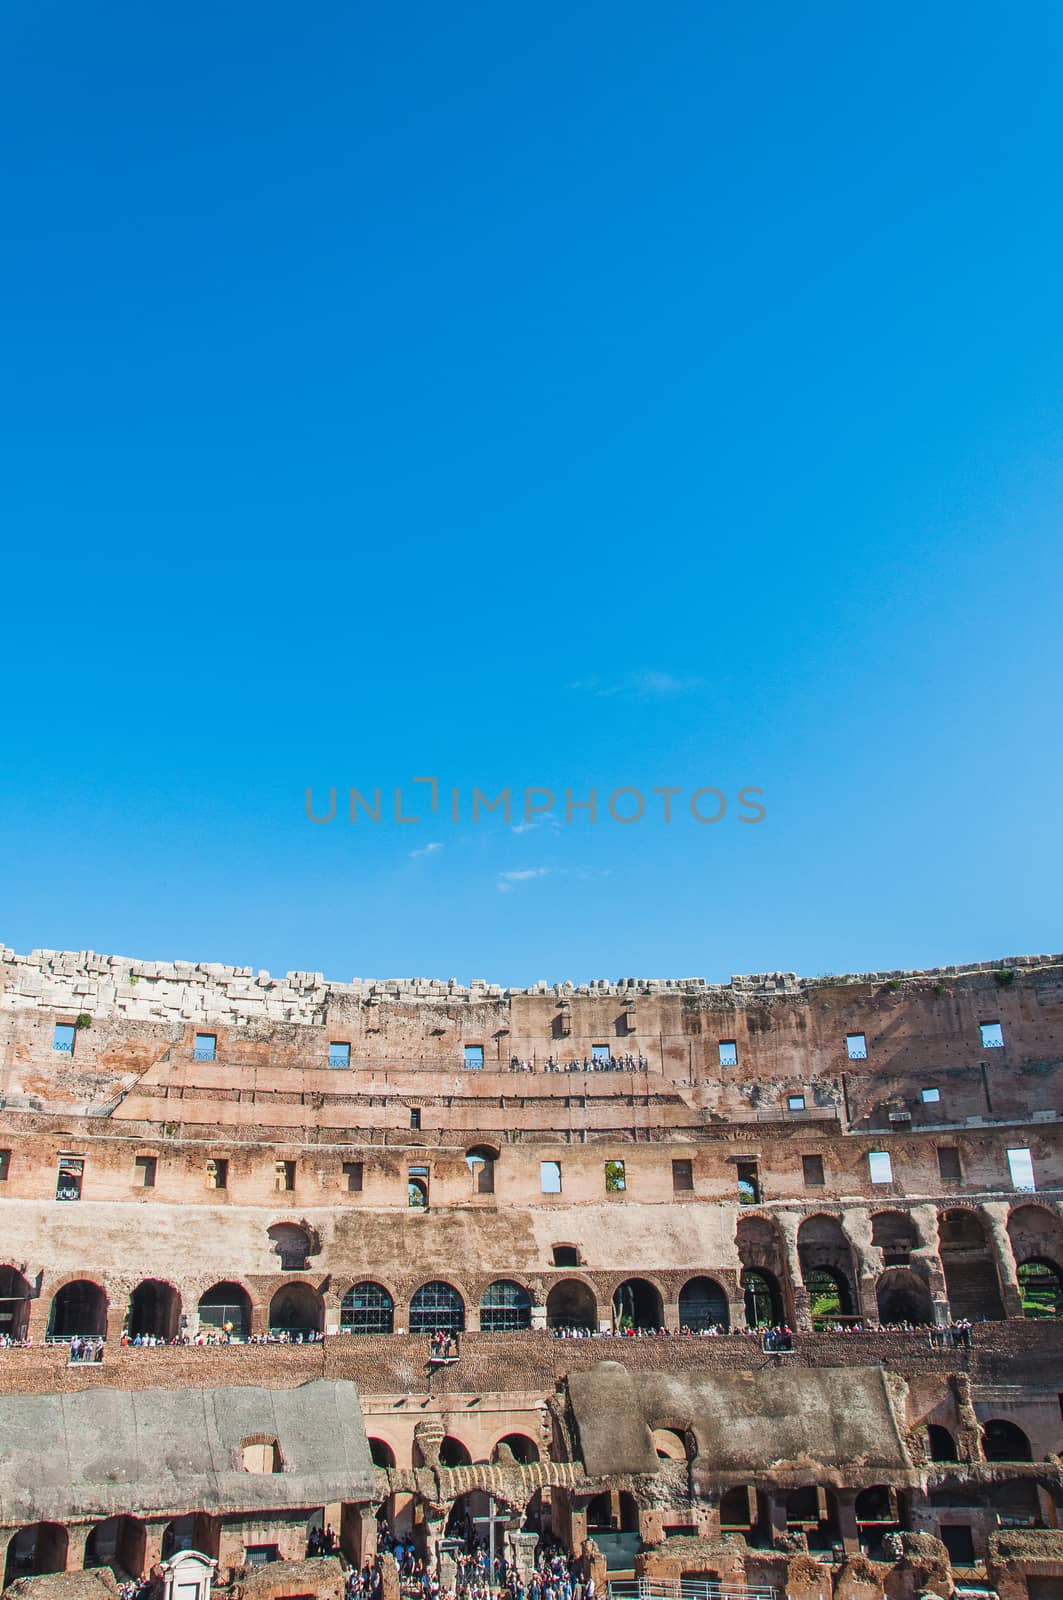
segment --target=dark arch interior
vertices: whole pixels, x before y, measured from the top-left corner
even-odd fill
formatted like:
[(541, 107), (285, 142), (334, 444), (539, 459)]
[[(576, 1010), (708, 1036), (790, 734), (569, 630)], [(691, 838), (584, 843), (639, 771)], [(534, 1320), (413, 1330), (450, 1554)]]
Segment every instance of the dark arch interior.
[(878, 1281), (876, 1292), (879, 1321), (884, 1325), (907, 1323), (918, 1325), (928, 1325), (933, 1323), (933, 1306), (929, 1289), (924, 1281), (908, 1270), (894, 1270), (883, 1274)]
[(105, 1519), (94, 1526), (86, 1542), (84, 1564), (86, 1568), (110, 1567), (117, 1577), (139, 1578), (143, 1573), (146, 1547), (146, 1530), (143, 1522), (138, 1518), (126, 1515), (119, 1515)]
[(221, 1282), (211, 1287), (201, 1298), (198, 1304), (200, 1326), (222, 1330), (228, 1329), (237, 1338), (247, 1338), (250, 1332), (251, 1320), (251, 1302), (247, 1291), (239, 1284), (232, 1282)]
[(180, 1297), (173, 1285), (157, 1280), (146, 1280), (135, 1287), (130, 1298), (128, 1332), (131, 1337), (149, 1335), (171, 1340), (178, 1334), (180, 1319)]
[(471, 1454), (465, 1445), (460, 1441), (447, 1434), (441, 1443), (439, 1459), (442, 1466), (447, 1467), (453, 1467), (471, 1464)]
[(507, 1446), (517, 1464), (528, 1465), (539, 1461), (540, 1455), (538, 1448), (533, 1440), (525, 1435), (517, 1433), (511, 1433), (504, 1436), (495, 1447), (495, 1458), (497, 1459), (501, 1446)]
[(6, 1334), (16, 1341), (24, 1336), (27, 1322), (30, 1298), (30, 1286), (25, 1277), (12, 1266), (2, 1266), (0, 1270), (0, 1334)]
[(1029, 1440), (1024, 1431), (1015, 1424), (1003, 1419), (992, 1419), (986, 1423), (983, 1432), (983, 1445), (987, 1462), (1028, 1462), (1033, 1459)]
[(559, 1329), (571, 1328), (592, 1331), (597, 1328), (597, 1306), (594, 1294), (590, 1288), (579, 1280), (562, 1280), (554, 1285), (549, 1292), (546, 1303), (548, 1327)]
[(5, 1587), (19, 1578), (66, 1571), (68, 1536), (65, 1528), (55, 1523), (40, 1522), (19, 1529), (11, 1539), (8, 1547), (5, 1568)]
[(1017, 1270), (1023, 1314), (1026, 1318), (1057, 1318), (1063, 1316), (1063, 1274), (1054, 1262), (1041, 1258), (1031, 1258), (1019, 1263)]
[(303, 1283), (284, 1284), (274, 1295), (269, 1308), (269, 1329), (281, 1332), (306, 1334), (319, 1331), (322, 1324), (322, 1307), (320, 1298), (310, 1285)]
[(106, 1333), (107, 1302), (104, 1291), (97, 1285), (86, 1280), (77, 1280), (61, 1288), (53, 1299), (51, 1308), (50, 1331), (54, 1338), (67, 1338), (80, 1335), (100, 1336)]
[(958, 1458), (956, 1442), (951, 1433), (943, 1426), (931, 1423), (927, 1428), (927, 1441), (930, 1460), (937, 1462), (956, 1462)]
[(810, 1306), (813, 1328), (817, 1329), (840, 1317), (851, 1317), (853, 1310), (852, 1292), (849, 1284), (842, 1271), (826, 1266), (818, 1266), (803, 1272), (804, 1286), (810, 1297)]
[(369, 1441), (371, 1456), (374, 1465), (381, 1468), (394, 1468), (397, 1464), (394, 1449), (384, 1441), (376, 1437), (369, 1436)]
[(707, 1277), (696, 1277), (685, 1284), (679, 1294), (678, 1307), (680, 1325), (699, 1331), (716, 1326), (725, 1330), (729, 1328), (729, 1308), (726, 1293), (716, 1281)]
[(660, 1294), (654, 1286), (645, 1279), (633, 1278), (621, 1283), (614, 1292), (613, 1307), (615, 1325), (619, 1330), (655, 1329), (663, 1325), (663, 1307)]

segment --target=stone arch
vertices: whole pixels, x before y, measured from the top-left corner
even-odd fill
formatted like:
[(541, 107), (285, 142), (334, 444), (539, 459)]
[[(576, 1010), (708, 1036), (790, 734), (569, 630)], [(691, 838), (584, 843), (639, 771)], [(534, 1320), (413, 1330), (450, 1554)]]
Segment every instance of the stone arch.
[(614, 1327), (615, 1331), (656, 1329), (664, 1325), (663, 1296), (657, 1285), (646, 1277), (632, 1277), (621, 1280), (614, 1289), (612, 1300)]
[(15, 1340), (21, 1340), (25, 1335), (32, 1292), (28, 1281), (19, 1269), (11, 1265), (2, 1265), (0, 1269), (0, 1333), (6, 1334)]
[(270, 1225), (267, 1231), (272, 1253), (279, 1257), (281, 1271), (286, 1273), (299, 1272), (307, 1270), (315, 1242), (313, 1232), (307, 1224), (288, 1220), (281, 1220)]
[(889, 1268), (880, 1275), (876, 1283), (876, 1298), (879, 1322), (884, 1326), (906, 1323), (922, 1326), (932, 1325), (934, 1321), (933, 1301), (929, 1287), (923, 1278), (909, 1268)]
[(540, 1446), (529, 1434), (518, 1431), (510, 1431), (499, 1438), (491, 1449), (491, 1462), (500, 1465), (511, 1464), (504, 1458), (503, 1451), (508, 1450), (513, 1462), (519, 1465), (532, 1465), (541, 1459)]
[(1023, 1430), (1014, 1423), (1005, 1419), (990, 1419), (983, 1425), (982, 1436), (984, 1454), (987, 1462), (1031, 1462), (1033, 1458), (1029, 1439)]
[(496, 1146), (481, 1143), (471, 1147), (466, 1151), (465, 1158), (470, 1174), (473, 1193), (490, 1194), (495, 1193), (495, 1169), (500, 1156), (500, 1149)]
[(907, 1266), (912, 1252), (921, 1246), (921, 1238), (915, 1220), (910, 1212), (891, 1208), (873, 1213), (871, 1219), (871, 1244), (882, 1251), (884, 1267)]
[(546, 1299), (547, 1325), (555, 1329), (581, 1329), (596, 1332), (598, 1324), (597, 1299), (595, 1292), (585, 1279), (570, 1277), (558, 1281), (551, 1286)]
[(681, 1461), (687, 1461), (687, 1451), (685, 1438), (678, 1430), (665, 1427), (652, 1429), (652, 1440), (658, 1459)]
[(958, 1453), (956, 1440), (948, 1429), (939, 1424), (928, 1424), (926, 1429), (927, 1441), (927, 1452), (931, 1462), (958, 1462)]
[(748, 1267), (743, 1269), (740, 1278), (740, 1286), (743, 1291), (747, 1328), (782, 1325), (785, 1320), (784, 1299), (780, 1283), (773, 1273), (764, 1268)]
[(220, 1524), (218, 1518), (206, 1512), (198, 1511), (177, 1516), (165, 1525), (162, 1536), (161, 1551), (163, 1561), (180, 1551), (192, 1549), (216, 1559), (219, 1553)]
[(804, 1286), (810, 1297), (813, 1326), (840, 1317), (847, 1318), (854, 1315), (856, 1300), (853, 1249), (839, 1218), (830, 1214), (817, 1213), (805, 1218), (798, 1227), (797, 1238), (798, 1257)]
[(1063, 1218), (1058, 1211), (1039, 1201), (1025, 1199), (1011, 1207), (1007, 1220), (1007, 1231), (1016, 1257), (1035, 1256), (1043, 1253), (1057, 1258), (1063, 1254)]
[(442, 1468), (468, 1466), (472, 1464), (472, 1456), (468, 1447), (460, 1440), (448, 1433), (441, 1442), (439, 1453), (439, 1463)]
[(460, 1291), (450, 1282), (443, 1280), (429, 1280), (419, 1286), (411, 1297), (409, 1305), (409, 1333), (414, 1334), (430, 1334), (439, 1330), (449, 1333), (462, 1333), (465, 1327), (465, 1301)]
[(362, 1280), (349, 1288), (343, 1296), (340, 1305), (340, 1330), (344, 1333), (365, 1335), (378, 1334), (391, 1334), (394, 1330), (394, 1298), (384, 1286), (374, 1280)]
[(1056, 1262), (1042, 1257), (1031, 1257), (1017, 1263), (1017, 1272), (1023, 1315), (1028, 1318), (1063, 1318), (1063, 1272)]
[(719, 1327), (726, 1331), (730, 1325), (730, 1315), (728, 1298), (722, 1286), (713, 1278), (701, 1275), (688, 1279), (679, 1292), (678, 1301), (679, 1325), (697, 1332), (713, 1327)]
[(105, 1336), (107, 1329), (108, 1297), (100, 1283), (88, 1278), (75, 1278), (66, 1282), (52, 1297), (49, 1316), (49, 1334), (51, 1338), (61, 1340), (76, 1336)]
[(371, 1458), (376, 1467), (386, 1469), (394, 1469), (397, 1465), (397, 1454), (395, 1446), (378, 1434), (368, 1436)]
[(777, 1222), (761, 1212), (738, 1218), (735, 1241), (742, 1270), (739, 1283), (745, 1292), (747, 1322), (751, 1327), (757, 1324), (749, 1322), (754, 1300), (765, 1290), (769, 1301), (773, 1322), (780, 1324), (792, 1319), (792, 1312), (785, 1240)]
[(487, 1285), (480, 1303), (480, 1331), (490, 1332), (527, 1330), (531, 1325), (532, 1297), (526, 1288), (517, 1281), (509, 1279), (498, 1279)]
[(252, 1311), (251, 1296), (241, 1284), (231, 1281), (221, 1281), (208, 1288), (200, 1297), (198, 1303), (199, 1327), (226, 1332), (238, 1339), (246, 1339), (250, 1336)]
[(144, 1571), (146, 1550), (146, 1527), (141, 1519), (132, 1515), (120, 1514), (102, 1520), (92, 1527), (85, 1544), (84, 1565), (86, 1569), (109, 1567), (117, 1577), (124, 1576), (134, 1579), (141, 1577)]
[(23, 1526), (12, 1536), (7, 1549), (4, 1583), (5, 1588), (18, 1578), (36, 1576), (66, 1571), (69, 1538), (66, 1528), (57, 1523), (45, 1521)]
[(272, 1296), (269, 1307), (268, 1327), (272, 1331), (304, 1336), (322, 1331), (324, 1316), (324, 1308), (321, 1295), (312, 1285), (301, 1280), (293, 1280), (280, 1285)]
[(137, 1284), (130, 1294), (127, 1329), (130, 1338), (147, 1335), (158, 1337), (168, 1342), (174, 1339), (179, 1331), (181, 1314), (181, 1296), (176, 1287), (166, 1280), (148, 1279)]
[(1001, 1295), (999, 1275), (988, 1228), (980, 1214), (973, 1207), (951, 1206), (939, 1215), (939, 1250), (952, 1317), (974, 1320), (1002, 1320), (1005, 1314)]

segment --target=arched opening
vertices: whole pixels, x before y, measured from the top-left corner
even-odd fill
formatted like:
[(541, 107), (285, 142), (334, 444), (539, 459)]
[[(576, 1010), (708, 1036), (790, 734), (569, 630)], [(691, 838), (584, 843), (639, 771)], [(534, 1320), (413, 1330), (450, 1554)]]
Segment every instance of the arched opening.
[(428, 1184), (426, 1179), (419, 1177), (410, 1177), (408, 1181), (408, 1207), (417, 1210), (428, 1210)]
[(49, 1332), (52, 1339), (61, 1340), (79, 1336), (103, 1336), (106, 1332), (107, 1298), (102, 1288), (87, 1280), (76, 1280), (60, 1289), (51, 1302)]
[(804, 1274), (804, 1285), (810, 1299), (810, 1311), (813, 1329), (819, 1332), (840, 1320), (852, 1317), (851, 1289), (845, 1277), (835, 1269), (822, 1266), (807, 1270)]
[(19, 1578), (62, 1572), (66, 1570), (68, 1543), (67, 1530), (59, 1524), (48, 1522), (39, 1522), (19, 1529), (8, 1545), (5, 1569), (4, 1587)]
[(22, 1340), (25, 1334), (31, 1296), (30, 1285), (22, 1273), (12, 1266), (0, 1266), (0, 1334), (4, 1334), (16, 1341)]
[(917, 1228), (910, 1214), (894, 1210), (876, 1213), (872, 1218), (872, 1244), (882, 1250), (885, 1267), (907, 1265), (912, 1251), (918, 1247), (920, 1241)]
[(749, 1328), (781, 1326), (784, 1321), (781, 1289), (774, 1274), (762, 1269), (748, 1268), (742, 1271), (740, 1282), (744, 1295), (746, 1323)]
[(379, 1283), (367, 1281), (352, 1286), (343, 1297), (341, 1304), (340, 1326), (342, 1332), (353, 1334), (392, 1334), (394, 1327), (394, 1301), (389, 1292)]
[(652, 1431), (652, 1440), (658, 1460), (687, 1461), (687, 1453), (685, 1438), (677, 1430), (666, 1428), (657, 1428)]
[(308, 1269), (312, 1241), (308, 1230), (299, 1224), (291, 1222), (280, 1222), (270, 1226), (267, 1231), (273, 1253), (280, 1257), (280, 1267), (283, 1272), (299, 1272)]
[(84, 1565), (86, 1569), (109, 1567), (120, 1581), (140, 1578), (143, 1574), (146, 1548), (146, 1531), (144, 1523), (138, 1518), (127, 1515), (118, 1515), (106, 1519), (96, 1524), (91, 1531), (85, 1545)]
[(448, 1333), (460, 1333), (464, 1331), (465, 1321), (465, 1308), (462, 1296), (451, 1284), (440, 1281), (432, 1281), (421, 1286), (414, 1294), (410, 1301), (409, 1328), (410, 1334), (430, 1334), (437, 1331)]
[(788, 1529), (798, 1529), (805, 1533), (809, 1550), (826, 1550), (839, 1540), (839, 1532), (836, 1497), (826, 1487), (812, 1485), (792, 1490), (786, 1494), (786, 1521)]
[(926, 1430), (929, 1459), (934, 1462), (956, 1462), (958, 1458), (956, 1442), (950, 1431), (940, 1424), (929, 1424)]
[(854, 1508), (862, 1548), (866, 1554), (872, 1555), (877, 1559), (882, 1557), (882, 1542), (887, 1535), (899, 1533), (904, 1526), (898, 1493), (895, 1489), (884, 1485), (876, 1485), (863, 1490), (855, 1497)]
[(490, 1332), (527, 1330), (531, 1324), (531, 1296), (523, 1286), (513, 1280), (499, 1280), (488, 1286), (481, 1301), (480, 1314), (481, 1331)]
[(688, 1328), (695, 1333), (715, 1328), (725, 1331), (729, 1329), (729, 1308), (726, 1294), (721, 1286), (712, 1278), (700, 1276), (688, 1281), (681, 1289), (678, 1300), (679, 1326)]
[(1003, 1320), (1004, 1313), (996, 1264), (981, 1220), (973, 1211), (955, 1208), (944, 1212), (939, 1221), (940, 1252), (951, 1313), (954, 1318), (975, 1320)]
[(305, 1339), (307, 1335), (320, 1332), (323, 1322), (323, 1304), (320, 1294), (308, 1284), (299, 1282), (282, 1285), (274, 1295), (269, 1306), (269, 1328), (271, 1332), (283, 1333)]
[(217, 1519), (206, 1512), (195, 1512), (182, 1515), (171, 1520), (163, 1530), (161, 1549), (162, 1560), (166, 1560), (183, 1550), (193, 1550), (216, 1559), (218, 1555), (219, 1527)]
[(723, 1493), (720, 1502), (720, 1515), (721, 1533), (740, 1533), (750, 1546), (766, 1548), (771, 1545), (771, 1530), (767, 1504), (763, 1495), (757, 1491), (753, 1485), (734, 1486)]
[(1063, 1275), (1054, 1262), (1041, 1258), (1032, 1258), (1018, 1264), (1017, 1274), (1024, 1317), (1038, 1319), (1063, 1317)]
[(205, 1292), (198, 1302), (199, 1327), (223, 1333), (237, 1340), (245, 1340), (249, 1337), (251, 1328), (251, 1303), (249, 1294), (240, 1284), (228, 1281), (217, 1283)]
[(377, 1437), (369, 1436), (369, 1442), (372, 1461), (374, 1465), (382, 1469), (395, 1468), (397, 1464), (395, 1452), (387, 1442)]
[(494, 1464), (503, 1466), (515, 1463), (519, 1465), (530, 1465), (540, 1460), (540, 1453), (535, 1441), (525, 1434), (517, 1433), (509, 1433), (497, 1442), (492, 1453), (492, 1460)]
[(176, 1337), (179, 1328), (181, 1305), (180, 1295), (174, 1286), (161, 1280), (146, 1280), (137, 1285), (130, 1296), (128, 1331), (130, 1338), (156, 1337), (168, 1342)]
[(495, 1166), (499, 1152), (488, 1146), (476, 1146), (466, 1152), (466, 1162), (470, 1172), (473, 1194), (493, 1194), (495, 1187)]
[(982, 1435), (983, 1448), (987, 1462), (1032, 1462), (1032, 1453), (1029, 1440), (1024, 1431), (1012, 1422), (1002, 1419), (992, 1419), (985, 1424)]
[(256, 1475), (273, 1475), (283, 1471), (283, 1461), (278, 1438), (260, 1434), (243, 1439), (241, 1446), (241, 1467), (243, 1471)]
[(884, 1326), (907, 1324), (922, 1326), (931, 1325), (934, 1320), (932, 1299), (927, 1283), (910, 1269), (896, 1268), (882, 1273), (876, 1283), (876, 1298), (879, 1322)]
[(446, 1435), (440, 1444), (439, 1462), (442, 1467), (455, 1467), (471, 1465), (473, 1460), (468, 1449), (461, 1441), (450, 1435)]
[(548, 1327), (558, 1330), (576, 1330), (595, 1331), (598, 1325), (596, 1300), (593, 1291), (581, 1280), (562, 1280), (552, 1286), (548, 1294), (546, 1305)]
[(631, 1278), (621, 1283), (614, 1292), (613, 1299), (614, 1328), (616, 1332), (632, 1332), (654, 1330), (663, 1326), (663, 1305), (660, 1293), (648, 1280), (641, 1278)]

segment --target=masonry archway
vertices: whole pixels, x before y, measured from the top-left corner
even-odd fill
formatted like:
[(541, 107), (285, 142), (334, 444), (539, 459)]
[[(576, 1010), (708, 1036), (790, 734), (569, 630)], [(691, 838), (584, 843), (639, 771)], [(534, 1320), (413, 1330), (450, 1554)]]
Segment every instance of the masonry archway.
[(1031, 1258), (1018, 1263), (1017, 1274), (1024, 1317), (1033, 1319), (1054, 1318), (1063, 1317), (1063, 1273), (1055, 1262), (1040, 1258)]
[(786, 1249), (778, 1224), (766, 1216), (754, 1215), (740, 1218), (736, 1230), (736, 1245), (742, 1268), (740, 1282), (745, 1294), (747, 1323), (751, 1328), (766, 1321), (778, 1325), (792, 1321), (788, 1289)]
[(85, 1547), (84, 1565), (86, 1569), (109, 1567), (120, 1580), (123, 1576), (133, 1579), (141, 1577), (144, 1570), (146, 1546), (146, 1527), (141, 1519), (128, 1515), (117, 1515), (96, 1523), (89, 1534)]
[(354, 1285), (345, 1293), (341, 1302), (340, 1326), (343, 1333), (358, 1334), (392, 1334), (394, 1327), (394, 1301), (389, 1291), (377, 1282), (365, 1281)]
[(982, 1219), (971, 1209), (953, 1208), (944, 1212), (939, 1219), (939, 1235), (940, 1253), (951, 1314), (955, 1318), (975, 1320), (1003, 1320), (1004, 1312), (996, 1260)]
[(933, 1303), (929, 1287), (923, 1279), (910, 1269), (894, 1268), (882, 1273), (876, 1282), (876, 1299), (880, 1324), (886, 1326), (907, 1323), (921, 1326), (932, 1325), (934, 1321)]
[(249, 1294), (239, 1283), (224, 1281), (215, 1284), (202, 1295), (198, 1303), (199, 1324), (203, 1329), (227, 1332), (237, 1340), (247, 1340), (251, 1330), (251, 1302)]
[(929, 1424), (926, 1429), (928, 1454), (931, 1461), (949, 1463), (958, 1461), (958, 1453), (955, 1439), (948, 1429), (939, 1424)]
[(750, 1329), (765, 1326), (781, 1326), (785, 1321), (782, 1292), (778, 1281), (772, 1273), (764, 1269), (748, 1268), (741, 1273), (740, 1283), (744, 1296), (746, 1324)]
[(63, 1525), (49, 1522), (38, 1522), (19, 1529), (10, 1540), (7, 1552), (4, 1583), (5, 1588), (18, 1578), (44, 1575), (66, 1571), (69, 1538)]
[(131, 1338), (146, 1336), (158, 1337), (168, 1342), (176, 1337), (179, 1330), (181, 1307), (181, 1297), (173, 1285), (161, 1280), (145, 1280), (136, 1286), (129, 1297), (128, 1332)]
[(715, 1327), (728, 1330), (731, 1323), (727, 1296), (720, 1284), (711, 1277), (699, 1276), (688, 1280), (681, 1290), (678, 1299), (678, 1309), (680, 1326), (699, 1332)]
[(6, 1334), (14, 1340), (21, 1340), (25, 1335), (32, 1289), (23, 1274), (12, 1265), (0, 1266), (0, 1334)]
[(514, 1280), (496, 1280), (485, 1289), (480, 1308), (480, 1329), (485, 1332), (516, 1331), (530, 1329), (532, 1304), (530, 1292)]
[(1029, 1438), (1020, 1427), (1006, 1419), (991, 1419), (984, 1425), (982, 1437), (986, 1462), (1029, 1462), (1033, 1459)]
[(920, 1237), (915, 1222), (909, 1213), (891, 1209), (875, 1213), (872, 1218), (872, 1245), (882, 1249), (884, 1267), (907, 1266), (912, 1252), (920, 1245)]
[(272, 1297), (269, 1309), (269, 1331), (305, 1336), (320, 1331), (323, 1325), (323, 1303), (320, 1294), (308, 1283), (296, 1281), (281, 1286)]
[(506, 1465), (505, 1453), (507, 1450), (517, 1465), (531, 1465), (541, 1460), (539, 1447), (531, 1437), (522, 1433), (510, 1432), (497, 1441), (492, 1452), (492, 1461), (497, 1464)]
[(806, 1218), (799, 1227), (797, 1236), (798, 1256), (804, 1286), (809, 1295), (813, 1328), (841, 1318), (853, 1317), (855, 1307), (853, 1250), (839, 1219), (829, 1214), (818, 1214)]
[(429, 1334), (438, 1331), (454, 1334), (463, 1332), (465, 1325), (465, 1304), (460, 1292), (447, 1282), (436, 1280), (422, 1285), (411, 1298), (409, 1316), (409, 1330), (411, 1334)]
[(630, 1278), (620, 1283), (614, 1292), (612, 1301), (615, 1332), (620, 1332), (656, 1329), (663, 1326), (664, 1318), (662, 1297), (659, 1291), (649, 1280), (642, 1278)]
[(107, 1296), (99, 1285), (89, 1280), (79, 1279), (66, 1284), (56, 1294), (51, 1302), (49, 1324), (49, 1333), (52, 1338), (61, 1340), (77, 1336), (102, 1336), (106, 1334), (107, 1314)]
[(596, 1296), (587, 1284), (577, 1279), (564, 1279), (554, 1284), (548, 1294), (546, 1304), (548, 1327), (560, 1330), (570, 1329), (596, 1331), (598, 1325)]

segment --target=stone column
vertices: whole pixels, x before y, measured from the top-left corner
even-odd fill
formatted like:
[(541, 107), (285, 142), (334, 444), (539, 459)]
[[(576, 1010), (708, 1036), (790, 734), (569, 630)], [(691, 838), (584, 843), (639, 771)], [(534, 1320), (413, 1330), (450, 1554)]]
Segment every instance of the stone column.
[(911, 1260), (913, 1264), (917, 1261), (925, 1265), (925, 1274), (932, 1298), (935, 1322), (939, 1326), (946, 1325), (951, 1317), (943, 1267), (939, 1247), (939, 1215), (937, 1206), (931, 1202), (910, 1207), (910, 1212), (920, 1237), (925, 1242), (912, 1251)]
[(835, 1494), (838, 1516), (839, 1538), (847, 1555), (859, 1553), (860, 1547), (859, 1529), (855, 1512), (856, 1491), (848, 1490), (837, 1490)]
[(872, 1244), (872, 1226), (870, 1212), (866, 1207), (850, 1207), (843, 1210), (841, 1220), (843, 1231), (849, 1242), (852, 1255), (856, 1292), (856, 1313), (866, 1322), (878, 1321), (877, 1279), (883, 1265), (881, 1249)]
[(797, 1234), (801, 1219), (798, 1213), (782, 1212), (778, 1216), (786, 1253), (787, 1274), (790, 1280), (795, 1332), (811, 1332), (810, 1296), (804, 1286), (797, 1241)]
[(1007, 1220), (1010, 1207), (1008, 1202), (987, 1202), (981, 1207), (982, 1213), (991, 1230), (992, 1247), (999, 1277), (1005, 1312), (1008, 1317), (1022, 1317), (1021, 1294), (1017, 1277), (1017, 1266), (1007, 1226)]
[(66, 1571), (80, 1571), (84, 1569), (86, 1548), (94, 1523), (69, 1525), (67, 1529), (68, 1539)]

